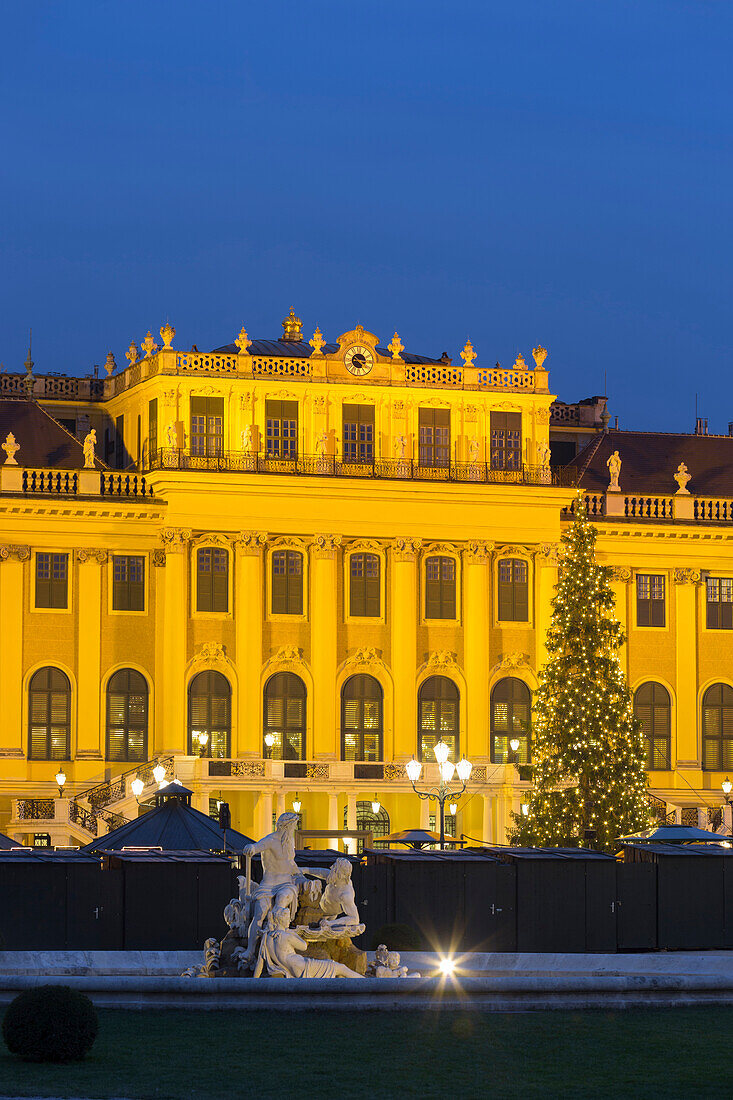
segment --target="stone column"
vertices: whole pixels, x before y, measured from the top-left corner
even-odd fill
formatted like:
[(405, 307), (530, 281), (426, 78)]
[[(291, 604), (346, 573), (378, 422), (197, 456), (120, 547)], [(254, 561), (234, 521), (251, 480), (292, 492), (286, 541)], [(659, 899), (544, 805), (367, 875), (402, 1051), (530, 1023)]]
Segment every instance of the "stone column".
[(0, 757), (24, 758), (22, 709), (23, 703), (23, 633), (24, 563), (30, 559), (30, 547), (17, 545), (0, 545), (0, 701)]
[(313, 728), (313, 742), (312, 751), (314, 759), (337, 759), (340, 751), (337, 741), (336, 696), (337, 636), (337, 552), (342, 538), (338, 535), (316, 535), (312, 544), (310, 566), (310, 602), (309, 611), (311, 626), (311, 661), (314, 685)]
[(272, 793), (269, 791), (259, 791), (255, 808), (255, 822), (257, 831), (256, 835), (258, 839), (263, 837), (272, 832)]
[(276, 812), (278, 819), (286, 811), (285, 793), (281, 790), (278, 790), (276, 796)]
[(165, 751), (184, 755), (187, 751), (187, 729), (185, 673), (187, 652), (188, 600), (188, 543), (192, 534), (191, 529), (165, 528), (161, 533), (166, 551), (164, 621), (164, 636), (162, 680), (162, 702), (166, 725), (163, 747)]
[(678, 568), (673, 570), (673, 585), (669, 603), (674, 592), (676, 616), (675, 621), (676, 685), (677, 697), (676, 743), (674, 738), (672, 766), (694, 768), (700, 768), (699, 726), (697, 701), (698, 667), (696, 607), (696, 596), (701, 577), (699, 570)]
[(391, 551), (392, 598), (391, 613), (391, 659), (394, 687), (393, 746), (385, 744), (385, 759), (409, 759), (413, 754), (417, 755), (417, 711), (416, 696), (418, 591), (417, 576), (417, 559), (422, 543), (420, 539), (407, 537), (395, 539)]
[(356, 807), (357, 799), (356, 794), (348, 794), (347, 799), (347, 830), (356, 830)]
[(539, 671), (546, 661), (547, 655), (545, 643), (552, 616), (551, 602), (554, 596), (557, 579), (559, 552), (559, 544), (542, 544), (535, 560), (536, 581), (535, 585), (536, 601), (535, 619), (536, 625), (536, 667)]
[(150, 559), (149, 593), (152, 600), (154, 594), (155, 615), (154, 620), (155, 641), (154, 694), (154, 710), (149, 713), (148, 756), (164, 751), (166, 746), (167, 720), (162, 682), (166, 648), (165, 629), (165, 580), (166, 554), (164, 548), (153, 549)]
[[(439, 809), (438, 804), (427, 799), (419, 799), (419, 827), (425, 830), (429, 830), (429, 820), (431, 809), (434, 811), (437, 825), (439, 814)], [(408, 827), (412, 827), (410, 824)]]
[(232, 742), (232, 756), (246, 755), (262, 756), (263, 750), (261, 715), (261, 673), (263, 661), (262, 644), (264, 605), (263, 550), (267, 541), (266, 533), (241, 532), (234, 542), (235, 556), (234, 612), (235, 622), (235, 660), (238, 673), (238, 701), (235, 732)]
[(102, 566), (107, 562), (107, 551), (96, 549), (78, 549), (75, 556), (78, 567), (78, 591), (77, 714), (76, 759), (103, 759), (105, 754), (105, 737), (100, 718), (103, 708), (100, 694)]
[(338, 795), (330, 793), (328, 795), (328, 822), (327, 827), (329, 831), (339, 830), (338, 803)]
[(464, 659), (467, 689), (467, 697), (463, 704), (466, 709), (466, 744), (460, 747), (460, 753), (472, 760), (489, 757), (489, 605), (490, 551), (493, 545), (485, 542), (470, 542), (464, 554)]
[(492, 806), (493, 798), (489, 795), (483, 795), (482, 835), (482, 839), (485, 844), (491, 844), (493, 837)]
[[(631, 588), (632, 572), (630, 568), (615, 566), (613, 570), (611, 585), (615, 598), (615, 614), (628, 638), (628, 609), (629, 593)], [(624, 672), (628, 678), (629, 664), (628, 642), (619, 650), (619, 655)]]

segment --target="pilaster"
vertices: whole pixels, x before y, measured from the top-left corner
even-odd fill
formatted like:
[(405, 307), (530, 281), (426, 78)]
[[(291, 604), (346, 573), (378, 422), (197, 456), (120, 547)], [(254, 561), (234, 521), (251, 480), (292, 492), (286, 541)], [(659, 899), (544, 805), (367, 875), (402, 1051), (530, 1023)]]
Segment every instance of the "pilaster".
[(417, 719), (415, 682), (417, 665), (417, 559), (423, 541), (416, 538), (404, 537), (395, 539), (391, 549), (392, 569), (391, 660), (394, 685), (394, 759), (408, 758), (417, 752)]
[[(629, 594), (631, 589), (632, 573), (631, 568), (615, 566), (612, 573), (611, 586), (615, 599), (614, 613), (620, 624), (626, 637), (628, 638), (628, 626)], [(618, 653), (624, 672), (628, 678), (629, 669), (629, 657), (628, 642), (626, 642)]]
[(238, 711), (231, 755), (252, 754), (259, 757), (262, 753), (262, 732), (260, 719), (262, 687), (261, 683), (263, 618), (263, 552), (268, 536), (262, 532), (241, 532), (234, 541), (235, 563), (234, 615), (235, 621), (235, 658), (239, 674)]
[(697, 708), (698, 661), (696, 618), (696, 592), (701, 580), (700, 570), (678, 568), (673, 571), (672, 579), (675, 598), (675, 643), (676, 665), (677, 717), (676, 723), (677, 737), (672, 763), (684, 767), (700, 767)]
[(336, 694), (337, 639), (337, 557), (341, 535), (316, 535), (312, 543), (310, 568), (311, 584), (310, 614), (311, 626), (311, 662), (314, 686), (313, 731), (313, 757), (317, 760), (321, 755), (332, 759), (334, 753), (339, 754), (341, 748), (337, 745)]
[(0, 757), (22, 758), (25, 754), (23, 750), (22, 713), (23, 689), (23, 632), (24, 564), (30, 557), (30, 547), (17, 545), (0, 545), (0, 700)]
[(461, 747), (461, 754), (471, 759), (478, 757), (488, 757), (489, 703), (488, 683), (489, 679), (489, 621), (490, 553), (494, 545), (486, 542), (470, 542), (464, 554), (464, 662), (467, 688), (466, 709), (466, 745)]
[(164, 747), (166, 751), (185, 754), (187, 750), (185, 669), (187, 648), (188, 570), (188, 544), (192, 534), (191, 529), (177, 528), (164, 528), (160, 534), (166, 551), (166, 562), (164, 586), (164, 646), (163, 655), (162, 700), (166, 723)]
[(78, 567), (78, 589), (77, 716), (76, 758), (103, 759), (105, 752), (104, 737), (101, 718), (102, 708), (100, 701), (101, 659), (101, 601), (102, 583), (101, 568), (107, 560), (107, 551), (103, 549), (78, 549), (75, 556)]

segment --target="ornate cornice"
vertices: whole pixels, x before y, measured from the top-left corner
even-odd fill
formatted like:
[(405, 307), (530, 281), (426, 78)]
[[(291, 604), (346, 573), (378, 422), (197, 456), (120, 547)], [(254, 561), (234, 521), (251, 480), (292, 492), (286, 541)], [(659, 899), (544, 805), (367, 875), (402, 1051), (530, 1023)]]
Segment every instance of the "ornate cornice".
[(25, 561), (30, 559), (31, 551), (29, 545), (22, 545), (4, 544), (0, 546), (0, 560), (6, 560), (13, 558), (19, 561)]
[(628, 583), (632, 580), (632, 571), (630, 567), (615, 566), (611, 566), (611, 579), (613, 582)]
[(392, 545), (392, 554), (396, 561), (415, 561), (416, 555), (422, 547), (422, 539), (410, 537), (398, 537), (393, 540)]
[(100, 565), (105, 563), (108, 558), (108, 552), (106, 549), (92, 548), (80, 548), (75, 551), (77, 561), (83, 564), (91, 562), (95, 562)]
[(532, 557), (536, 550), (527, 546), (516, 544), (505, 544), (497, 547), (497, 553), (501, 556), (509, 556), (516, 555)]
[(317, 558), (329, 558), (333, 556), (340, 545), (342, 541), (342, 536), (337, 534), (319, 534), (314, 536), (313, 540), (314, 556)]
[(233, 543), (235, 550), (242, 555), (256, 556), (260, 555), (268, 540), (266, 532), (241, 531), (234, 538)]
[(205, 532), (190, 540), (192, 548), (204, 544), (208, 544), (216, 546), (220, 546), (229, 549), (231, 546), (231, 537), (220, 532)]
[(451, 543), (446, 543), (434, 542), (426, 544), (423, 548), (423, 554), (426, 556), (432, 554), (440, 554), (457, 555), (457, 547)]
[(371, 552), (378, 553), (384, 551), (386, 544), (385, 540), (373, 539), (361, 539), (349, 540), (344, 543), (344, 553), (359, 552)]
[(675, 584), (681, 585), (690, 584), (695, 585), (701, 583), (701, 570), (692, 568), (675, 568), (673, 571), (673, 579)]
[(192, 535), (192, 530), (189, 528), (163, 528), (160, 533), (161, 541), (163, 542), (165, 550), (169, 553), (183, 553)]

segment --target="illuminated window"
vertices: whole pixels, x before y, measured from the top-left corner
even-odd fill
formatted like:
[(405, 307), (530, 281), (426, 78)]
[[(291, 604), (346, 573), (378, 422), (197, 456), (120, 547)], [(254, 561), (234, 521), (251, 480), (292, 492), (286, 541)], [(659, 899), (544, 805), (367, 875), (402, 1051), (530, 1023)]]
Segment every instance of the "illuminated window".
[(221, 674), (212, 670), (199, 673), (190, 683), (188, 693), (188, 751), (190, 755), (225, 758), (230, 757), (231, 725), (231, 687), (227, 679)]
[(459, 757), (459, 692), (455, 683), (449, 678), (442, 676), (432, 676), (423, 682), (418, 692), (419, 760), (431, 763), (436, 762), (433, 750), (436, 743), (442, 739), (450, 748), (449, 759), (456, 763)]
[(425, 562), (425, 618), (430, 619), (456, 619), (456, 563), (454, 558), (447, 556), (433, 556), (427, 558)]
[(490, 417), (490, 425), (491, 445), (490, 454), (491, 468), (495, 470), (518, 470), (522, 467), (521, 454), (522, 441), (521, 420), (521, 413), (511, 413), (491, 412)]
[(706, 584), (707, 604), (707, 629), (733, 629), (733, 578), (713, 578), (709, 577)]
[(733, 688), (724, 684), (714, 684), (706, 690), (702, 703), (702, 742), (703, 770), (729, 770), (733, 768)]
[(228, 589), (229, 577), (228, 573), (229, 557), (227, 550), (215, 548), (202, 548), (197, 551), (197, 611), (204, 612), (228, 612)]
[(527, 622), (529, 617), (529, 600), (528, 565), (526, 561), (519, 559), (504, 558), (498, 562), (498, 621), (510, 621)]
[(71, 687), (68, 677), (59, 669), (52, 667), (43, 667), (33, 674), (29, 686), (29, 758), (47, 760), (70, 760), (70, 733)]
[(663, 575), (649, 575), (637, 574), (636, 578), (637, 594), (637, 627), (665, 627), (665, 579)]
[(121, 669), (110, 678), (107, 688), (107, 737), (106, 758), (111, 761), (147, 761), (148, 687), (145, 677), (134, 669)]
[(650, 770), (668, 770), (671, 766), (671, 702), (669, 693), (663, 685), (653, 682), (649, 682), (640, 686), (633, 695), (634, 714), (641, 721), (646, 750), (646, 768)]
[(68, 553), (37, 553), (35, 561), (35, 608), (66, 609), (68, 605)]
[(375, 413), (374, 406), (343, 404), (343, 461), (353, 463), (372, 463), (374, 459), (374, 429)]
[(301, 615), (303, 611), (303, 554), (297, 551), (285, 550), (273, 552), (271, 562), (272, 588), (272, 614), (290, 614)]
[(271, 748), (264, 745), (262, 754), (276, 760), (296, 760), (305, 759), (306, 700), (306, 687), (302, 680), (295, 674), (284, 672), (271, 676), (264, 687), (264, 726), (263, 737), (269, 735), (274, 739)]
[(342, 687), (341, 723), (342, 727), (342, 759), (349, 761), (374, 762), (382, 760), (383, 706), (383, 694), (381, 686), (375, 678), (368, 675), (361, 674), (350, 677)]
[[(491, 762), (499, 764), (513, 762), (520, 764), (528, 764), (531, 760), (531, 699), (530, 690), (524, 682), (514, 677), (507, 677), (497, 682), (491, 693), (490, 717), (491, 733)], [(519, 742), (517, 750), (512, 749), (510, 743), (513, 739)]]
[[(389, 815), (382, 805), (377, 813), (373, 813), (371, 801), (361, 801), (356, 802), (356, 829), (371, 832), (374, 849), (388, 848), (389, 844), (382, 839), (389, 835), (391, 829)], [(365, 848), (363, 838), (357, 838), (356, 854), (361, 854)], [(344, 806), (343, 817), (344, 830), (348, 828), (348, 806)]]
[(421, 408), (418, 410), (419, 418), (419, 467), (448, 467), (450, 463), (450, 409), (435, 409)]
[(296, 459), (297, 455), (298, 401), (266, 400), (266, 457), (271, 458)]
[(113, 555), (113, 610), (130, 611), (144, 611), (144, 556)]
[(380, 613), (380, 559), (378, 555), (369, 553), (352, 553), (350, 557), (349, 567), (350, 577), (350, 601), (349, 605), (350, 615), (356, 617), (378, 617)]
[(218, 456), (222, 454), (223, 448), (223, 427), (224, 399), (212, 397), (191, 397), (191, 454), (195, 456)]

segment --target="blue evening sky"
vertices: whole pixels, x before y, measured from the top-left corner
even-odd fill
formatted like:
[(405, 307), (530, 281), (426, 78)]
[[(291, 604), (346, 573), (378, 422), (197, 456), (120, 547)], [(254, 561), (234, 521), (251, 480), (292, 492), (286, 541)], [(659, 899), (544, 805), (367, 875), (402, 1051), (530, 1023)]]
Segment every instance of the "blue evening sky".
[(508, 364), (540, 342), (549, 348), (550, 386), (565, 401), (603, 392), (606, 371), (611, 409), (627, 428), (692, 430), (696, 391), (713, 432), (733, 421), (731, 291), (733, 257), (731, 112), (733, 5), (727, 0), (248, 0), (4, 0), (0, 7), (3, 48), (0, 69), (0, 363), (21, 371), (31, 325), (36, 370), (86, 373), (112, 349), (123, 366), (126, 346), (169, 318), (177, 330), (175, 347), (208, 349), (233, 339), (243, 322), (253, 338), (273, 338), (291, 304), (311, 334), (317, 323), (331, 340), (360, 321), (386, 343), (396, 329), (411, 351), (457, 357), (468, 335), (478, 351), (478, 365)]

